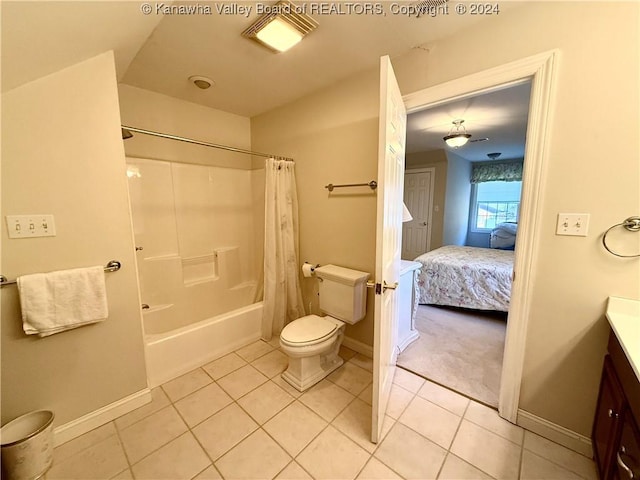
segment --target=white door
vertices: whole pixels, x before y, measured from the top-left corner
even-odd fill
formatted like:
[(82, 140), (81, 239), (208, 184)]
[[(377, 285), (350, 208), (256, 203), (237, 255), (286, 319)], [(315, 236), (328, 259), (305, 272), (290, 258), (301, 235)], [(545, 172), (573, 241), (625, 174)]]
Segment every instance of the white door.
[(402, 220), (402, 207), (404, 172), (406, 128), (406, 110), (388, 55), (381, 58), (380, 75), (380, 107), (376, 246), (376, 258), (375, 277), (376, 286), (374, 324), (374, 342), (372, 422), (372, 440), (375, 444), (380, 440), (382, 427), (394, 373), (397, 354), (397, 328), (399, 309), (395, 287), (398, 283), (401, 250)]
[(402, 252), (402, 258), (406, 260), (413, 260), (422, 254), (430, 250), (431, 226), (431, 218), (433, 195), (434, 169), (425, 169), (424, 171), (406, 172), (404, 178), (404, 202), (412, 216), (413, 220), (403, 223)]

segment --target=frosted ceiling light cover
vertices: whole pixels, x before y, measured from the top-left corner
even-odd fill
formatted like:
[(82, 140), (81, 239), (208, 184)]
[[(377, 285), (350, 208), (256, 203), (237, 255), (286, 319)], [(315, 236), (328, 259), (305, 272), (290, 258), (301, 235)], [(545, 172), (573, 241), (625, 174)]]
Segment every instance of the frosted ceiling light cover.
[(257, 39), (278, 51), (283, 52), (289, 49), (301, 41), (303, 37), (301, 33), (287, 22), (277, 17), (276, 17), (260, 31), (256, 35)]

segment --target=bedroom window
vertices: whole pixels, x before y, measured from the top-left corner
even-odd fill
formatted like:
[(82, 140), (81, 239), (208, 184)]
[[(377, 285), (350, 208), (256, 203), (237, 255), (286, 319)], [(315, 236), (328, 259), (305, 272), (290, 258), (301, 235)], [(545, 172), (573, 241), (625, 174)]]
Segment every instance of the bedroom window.
[(476, 232), (487, 232), (491, 230), (501, 223), (506, 222), (518, 222), (522, 182), (520, 181), (490, 181), (488, 182), (476, 183), (472, 184), (472, 192), (473, 226), (472, 230)]

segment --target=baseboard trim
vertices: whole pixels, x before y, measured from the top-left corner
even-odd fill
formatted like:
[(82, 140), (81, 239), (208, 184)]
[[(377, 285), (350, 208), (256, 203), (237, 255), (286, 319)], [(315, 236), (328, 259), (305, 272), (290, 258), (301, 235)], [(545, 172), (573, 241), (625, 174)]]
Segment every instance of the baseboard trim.
[(518, 409), (516, 424), (522, 427), (541, 436), (566, 447), (589, 458), (593, 458), (593, 449), (591, 439), (566, 428), (551, 422), (528, 412)]
[(81, 435), (107, 423), (127, 413), (152, 401), (151, 392), (150, 388), (145, 389), (123, 398), (117, 401), (91, 412), (79, 418), (60, 426), (54, 428), (54, 446), (58, 446)]
[(373, 358), (373, 347), (356, 340), (350, 337), (345, 336), (343, 340), (343, 346), (355, 351), (369, 358)]

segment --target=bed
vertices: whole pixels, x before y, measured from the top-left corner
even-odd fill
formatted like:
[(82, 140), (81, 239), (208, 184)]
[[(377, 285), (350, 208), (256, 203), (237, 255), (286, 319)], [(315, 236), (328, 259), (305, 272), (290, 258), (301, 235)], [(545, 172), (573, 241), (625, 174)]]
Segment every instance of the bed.
[(450, 245), (439, 248), (419, 256), (415, 261), (422, 264), (418, 274), (419, 303), (451, 306), (482, 310), (508, 311), (511, 292), (514, 252), (507, 250)]

